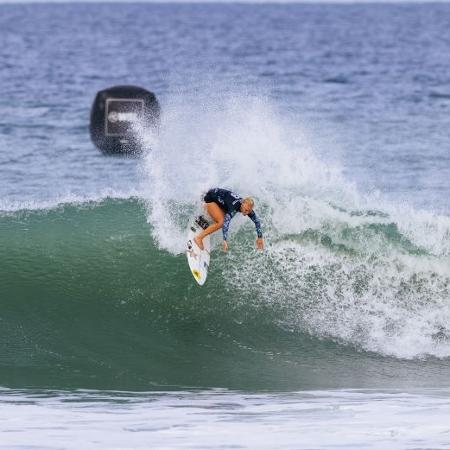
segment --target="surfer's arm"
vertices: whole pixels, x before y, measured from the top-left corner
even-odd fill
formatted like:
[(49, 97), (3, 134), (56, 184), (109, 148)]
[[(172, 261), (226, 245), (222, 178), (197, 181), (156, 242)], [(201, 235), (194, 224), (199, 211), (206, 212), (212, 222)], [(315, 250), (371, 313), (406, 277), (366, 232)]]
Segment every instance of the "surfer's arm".
[(264, 243), (262, 231), (261, 223), (259, 219), (254, 211), (253, 211), (247, 216), (254, 222), (255, 226), (257, 235), (256, 245), (258, 249), (263, 249), (264, 247)]
[(259, 219), (254, 211), (253, 211), (247, 216), (254, 222), (256, 230), (256, 231), (258, 238), (262, 238), (263, 237), (261, 223)]
[(227, 213), (224, 216), (224, 221), (222, 226), (223, 238), (224, 241), (227, 241), (228, 233), (229, 228), (232, 217), (231, 214)]

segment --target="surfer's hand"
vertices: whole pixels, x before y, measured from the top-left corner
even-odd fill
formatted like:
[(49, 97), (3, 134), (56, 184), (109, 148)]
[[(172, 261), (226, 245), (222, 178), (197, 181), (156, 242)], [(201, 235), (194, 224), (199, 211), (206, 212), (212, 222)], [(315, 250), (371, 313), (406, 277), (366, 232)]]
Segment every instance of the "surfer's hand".
[(264, 247), (264, 242), (263, 238), (257, 238), (256, 241), (256, 247), (259, 249), (263, 249)]
[(223, 243), (223, 251), (225, 251), (225, 253), (228, 249), (228, 245), (227, 241), (224, 240)]

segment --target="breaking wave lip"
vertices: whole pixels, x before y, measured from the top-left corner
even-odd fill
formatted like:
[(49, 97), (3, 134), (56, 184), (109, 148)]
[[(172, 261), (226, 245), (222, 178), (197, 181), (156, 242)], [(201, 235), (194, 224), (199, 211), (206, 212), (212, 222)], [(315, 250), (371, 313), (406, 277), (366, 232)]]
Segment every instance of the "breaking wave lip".
[(137, 198), (142, 198), (142, 191), (136, 189), (132, 189), (125, 191), (120, 191), (109, 189), (105, 189), (92, 193), (81, 194), (75, 193), (69, 193), (50, 199), (37, 199), (12, 201), (7, 199), (0, 200), (0, 215), (24, 211), (29, 211), (50, 210), (55, 209), (64, 205), (85, 205), (89, 203), (100, 203), (105, 200), (110, 199), (114, 199), (123, 200)]

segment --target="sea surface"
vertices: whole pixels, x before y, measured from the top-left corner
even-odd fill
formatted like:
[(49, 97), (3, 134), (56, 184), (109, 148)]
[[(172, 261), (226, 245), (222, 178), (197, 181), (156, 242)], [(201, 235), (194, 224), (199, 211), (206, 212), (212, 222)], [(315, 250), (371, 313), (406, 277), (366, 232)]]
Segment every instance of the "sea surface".
[[(79, 4), (0, 4), (0, 449), (172, 449), (176, 448), (325, 449), (450, 449), (450, 4)], [(89, 114), (97, 91), (125, 83), (153, 90), (162, 106), (161, 125), (158, 131), (135, 130), (146, 151), (138, 158), (107, 157), (89, 139)], [(200, 207), (202, 193), (214, 186), (227, 187), (243, 195), (253, 195), (263, 225), (266, 250), (255, 250), (253, 223), (240, 216), (232, 221), (229, 253), (221, 252), (217, 235), (207, 284), (198, 287), (188, 269), (184, 253), (187, 221)]]

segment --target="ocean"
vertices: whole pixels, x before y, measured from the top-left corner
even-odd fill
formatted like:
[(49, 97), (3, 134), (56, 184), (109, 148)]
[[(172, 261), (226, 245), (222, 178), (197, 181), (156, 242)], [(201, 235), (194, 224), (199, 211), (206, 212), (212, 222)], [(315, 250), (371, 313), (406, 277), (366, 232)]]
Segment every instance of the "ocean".
[[(450, 4), (232, 4), (70, 3), (64, 4), (0, 4), (0, 449), (229, 449), (450, 449), (450, 59)], [(146, 151), (138, 158), (105, 156), (89, 140), (89, 112), (97, 91), (116, 85), (137, 85), (155, 92), (162, 108), (159, 131), (136, 130)], [(185, 253), (186, 225), (209, 187), (222, 186), (254, 198), (265, 236), (265, 250), (256, 251), (254, 225), (242, 216), (232, 220), (228, 253), (220, 251), (220, 236), (215, 236), (208, 281), (199, 288), (188, 269)]]

